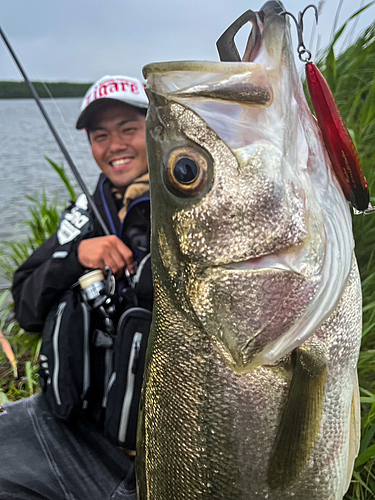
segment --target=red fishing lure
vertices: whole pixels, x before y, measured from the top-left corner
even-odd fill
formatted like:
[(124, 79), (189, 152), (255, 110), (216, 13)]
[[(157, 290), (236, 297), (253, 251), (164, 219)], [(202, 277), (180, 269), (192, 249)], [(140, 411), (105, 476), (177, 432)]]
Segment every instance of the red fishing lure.
[(303, 40), (303, 16), (307, 9), (311, 7), (315, 9), (316, 21), (318, 14), (316, 6), (310, 5), (300, 12), (298, 22), (293, 15), (287, 12), (282, 13), (292, 16), (297, 26), (299, 43), (298, 50), (300, 60), (305, 63), (306, 78), (311, 101), (324, 142), (335, 174), (346, 197), (356, 210), (362, 212), (366, 211), (369, 207), (370, 198), (366, 180), (363, 173), (357, 151), (343, 120), (331, 91), (325, 79), (319, 70), (311, 61), (311, 53), (305, 47)]
[(367, 209), (369, 205), (369, 193), (366, 181), (361, 166), (359, 157), (354, 144), (342, 118), (330, 89), (324, 77), (315, 65), (311, 62), (307, 62), (305, 69), (306, 71), (306, 78), (311, 101), (333, 169), (346, 197), (357, 210), (363, 211)]

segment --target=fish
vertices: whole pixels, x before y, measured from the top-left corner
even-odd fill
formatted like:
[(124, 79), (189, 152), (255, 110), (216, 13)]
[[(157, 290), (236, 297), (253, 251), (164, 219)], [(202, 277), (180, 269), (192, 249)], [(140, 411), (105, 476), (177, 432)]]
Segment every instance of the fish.
[(318, 126), (307, 104), (294, 60), (289, 21), (282, 14), (284, 7), (279, 1), (269, 1), (251, 19), (257, 26), (246, 50), (247, 60), (236, 62), (186, 61), (151, 63), (143, 69), (150, 104), (146, 124), (151, 194), (151, 254), (154, 284), (154, 308), (139, 415), (136, 463), (138, 500), (287, 500), (340, 500), (348, 488), (359, 447), (360, 418), (357, 364), (361, 338), (361, 284), (354, 252), (350, 207), (335, 176)]

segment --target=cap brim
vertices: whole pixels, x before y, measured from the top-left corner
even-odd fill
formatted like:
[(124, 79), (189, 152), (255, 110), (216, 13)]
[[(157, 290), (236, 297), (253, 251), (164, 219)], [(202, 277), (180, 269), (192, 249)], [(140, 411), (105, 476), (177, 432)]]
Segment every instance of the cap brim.
[(76, 123), (76, 129), (80, 130), (81, 129), (87, 129), (91, 120), (93, 113), (102, 105), (104, 101), (117, 101), (128, 105), (133, 107), (138, 108), (144, 109), (148, 107), (148, 104), (144, 103), (135, 103), (132, 101), (125, 101), (125, 100), (108, 97), (104, 98), (104, 97), (91, 102), (81, 113)]

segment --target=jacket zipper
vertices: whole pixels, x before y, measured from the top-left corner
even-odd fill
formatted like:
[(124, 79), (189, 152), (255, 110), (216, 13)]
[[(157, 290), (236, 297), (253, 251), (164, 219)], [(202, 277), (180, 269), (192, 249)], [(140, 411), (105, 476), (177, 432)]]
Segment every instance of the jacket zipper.
[[(102, 407), (105, 408), (107, 404), (107, 401), (108, 393), (110, 389), (110, 383), (114, 373), (113, 370), (113, 350), (109, 348), (107, 348), (105, 354), (105, 359), (104, 364), (105, 362), (104, 384), (105, 392), (104, 390), (104, 395), (102, 401)], [(114, 379), (111, 385), (112, 386), (114, 381)]]
[[(83, 388), (82, 397), (85, 397), (90, 384), (90, 368), (89, 345), (89, 314), (86, 306), (83, 302), (81, 304), (83, 312), (84, 326), (84, 347), (83, 354), (84, 352), (83, 375)], [(83, 399), (83, 406), (82, 404), (83, 409), (86, 409), (88, 405), (88, 401)]]
[(136, 332), (133, 338), (129, 361), (127, 377), (127, 381), (125, 394), (123, 402), (118, 435), (118, 440), (121, 444), (125, 442), (131, 406), (133, 398), (135, 382), (135, 369), (139, 356), (142, 337), (142, 333)]
[(138, 283), (142, 273), (145, 265), (150, 258), (150, 253), (148, 253), (142, 260), (138, 266), (137, 269), (136, 273), (133, 277), (132, 281), (133, 287)]
[(117, 374), (116, 376), (116, 372), (113, 372), (109, 380), (108, 385), (106, 390), (105, 395), (103, 399), (102, 406), (104, 408), (106, 408), (108, 399), (108, 395), (113, 385), (116, 380)]
[(59, 354), (59, 342), (60, 326), (63, 312), (65, 308), (67, 303), (64, 302), (59, 305), (56, 315), (56, 321), (54, 330), (53, 335), (53, 344), (54, 362), (55, 360), (54, 366), (54, 370), (52, 382), (53, 389), (55, 396), (56, 401), (58, 405), (62, 404), (60, 395), (58, 378), (59, 378), (59, 368), (60, 363)]

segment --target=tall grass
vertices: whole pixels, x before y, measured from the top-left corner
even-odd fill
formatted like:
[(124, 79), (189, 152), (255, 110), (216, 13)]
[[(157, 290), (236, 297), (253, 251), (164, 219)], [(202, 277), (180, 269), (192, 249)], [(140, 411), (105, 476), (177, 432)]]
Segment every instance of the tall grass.
[[(34, 394), (38, 389), (37, 377), (38, 369), (38, 360), (41, 343), (40, 335), (25, 332), (18, 324), (14, 316), (13, 304), (10, 291), (5, 289), (0, 295), (0, 403), (16, 400)], [(2, 242), (0, 250), (0, 272), (8, 281), (12, 282), (14, 271), (45, 241), (57, 230), (62, 209), (62, 205), (56, 196), (52, 201), (48, 201), (44, 190), (40, 197), (25, 196), (30, 202), (28, 217), (23, 223), (27, 229), (27, 236), (16, 242), (6, 241)], [(71, 200), (76, 200), (76, 195), (74, 188), (67, 177), (64, 168), (59, 166), (50, 159), (46, 158), (49, 164), (57, 173), (62, 181)], [(63, 202), (64, 206), (67, 200)]]
[[(356, 145), (371, 194), (375, 194), (375, 23), (370, 26), (343, 52), (336, 57), (335, 46), (350, 24), (366, 7), (353, 14), (336, 32), (331, 44), (324, 52), (317, 63), (330, 86), (342, 115)], [(363, 295), (363, 340), (358, 365), (359, 380), (361, 389), (362, 416), (361, 427), (362, 434), (360, 452), (355, 464), (352, 483), (345, 497), (346, 500), (369, 500), (375, 498), (375, 328), (375, 216), (353, 216), (353, 228), (356, 245), (356, 254), (361, 274)], [(370, 201), (375, 205), (375, 195)]]

